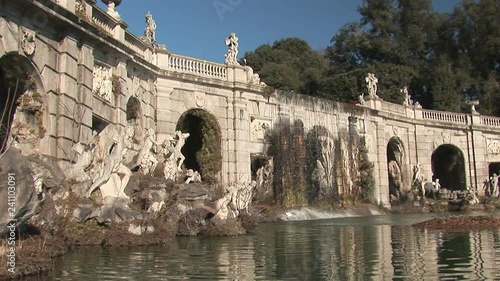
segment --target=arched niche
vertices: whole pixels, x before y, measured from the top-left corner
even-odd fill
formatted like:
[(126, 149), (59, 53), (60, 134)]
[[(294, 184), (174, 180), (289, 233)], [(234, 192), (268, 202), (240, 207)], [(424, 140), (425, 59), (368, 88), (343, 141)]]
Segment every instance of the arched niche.
[(126, 119), (128, 124), (134, 127), (134, 131), (133, 142), (138, 144), (142, 142), (144, 138), (143, 121), (143, 117), (141, 103), (136, 97), (132, 96), (127, 100), (126, 111)]
[(135, 123), (133, 124), (139, 123), (142, 118), (142, 114), (141, 103), (136, 97), (132, 96), (128, 99), (126, 107), (126, 120), (130, 123)]
[(438, 179), (442, 189), (445, 188), (451, 190), (466, 190), (466, 179), (465, 162), (463, 153), (457, 146), (450, 144), (444, 144), (437, 147), (433, 152), (431, 157), (432, 167), (432, 180)]
[(15, 146), (21, 149), (23, 154), (31, 154), (35, 149), (39, 149), (43, 152), (47, 152), (48, 146), (40, 147), (40, 140), (45, 137), (46, 130), (45, 126), (48, 122), (45, 98), (46, 93), (43, 86), (40, 75), (35, 67), (26, 57), (16, 54), (8, 54), (0, 58), (0, 150), (2, 151), (11, 146)]
[(221, 129), (215, 117), (205, 110), (199, 109), (192, 109), (185, 112), (179, 119), (175, 130), (179, 130), (183, 133), (189, 133), (190, 135), (186, 140), (186, 142), (181, 151), (185, 158), (183, 164), (185, 169), (192, 169), (199, 172), (202, 177), (202, 182), (213, 183), (220, 181), (220, 174), (222, 167)]
[(405, 180), (404, 175), (404, 170), (405, 149), (403, 143), (400, 138), (396, 137), (392, 137), (388, 142), (386, 151), (387, 157), (388, 169), (388, 173), (389, 191), (390, 195), (398, 199), (400, 198), (401, 192), (403, 189)]

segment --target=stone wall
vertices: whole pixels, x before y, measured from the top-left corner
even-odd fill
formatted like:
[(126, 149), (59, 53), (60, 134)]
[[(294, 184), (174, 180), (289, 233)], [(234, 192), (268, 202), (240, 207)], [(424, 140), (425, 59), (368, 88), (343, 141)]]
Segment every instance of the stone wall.
[[(75, 1), (4, 1), (0, 2), (0, 58), (14, 54), (27, 62), (26, 71), (35, 73), (38, 88), (42, 95), (44, 108), (43, 125), (47, 131), (39, 148), (41, 152), (57, 157), (64, 164), (73, 159), (72, 145), (77, 142), (87, 143), (91, 141), (96, 120), (118, 126), (127, 126), (127, 105), (131, 99), (137, 99), (140, 104), (138, 123), (142, 129), (155, 128), (159, 143), (176, 131), (180, 117), (193, 110), (202, 110), (214, 118), (221, 133), (222, 170), (220, 177), (223, 183), (245, 182), (251, 178), (251, 155), (266, 154), (269, 147), (268, 134), (286, 120), (292, 124), (299, 120), (305, 135), (314, 130), (323, 130), (336, 139), (345, 141), (354, 134), (366, 139), (369, 160), (375, 164), (376, 200), (384, 205), (389, 203), (387, 147), (390, 140), (396, 137), (402, 144), (405, 152), (401, 166), (404, 190), (410, 188), (413, 165), (420, 164), (426, 176), (432, 175), (431, 157), (434, 150), (442, 144), (454, 144), (464, 155), (467, 186), (475, 186), (476, 177), (479, 189), (483, 179), (488, 175), (488, 163), (500, 161), (500, 119), (475, 115), (439, 112), (389, 103), (379, 100), (369, 100), (365, 106), (348, 105), (299, 95), (264, 94), (264, 85), (256, 80), (251, 68), (236, 65), (230, 66), (172, 54), (164, 48), (148, 45), (127, 30), (126, 24), (113, 18), (97, 7), (94, 0), (83, 1), (86, 10), (75, 13)], [(98, 79), (105, 80), (112, 93), (96, 90), (96, 70)], [(34, 42), (26, 41), (25, 32), (35, 32)], [(348, 181), (340, 179), (341, 185), (349, 185)]]

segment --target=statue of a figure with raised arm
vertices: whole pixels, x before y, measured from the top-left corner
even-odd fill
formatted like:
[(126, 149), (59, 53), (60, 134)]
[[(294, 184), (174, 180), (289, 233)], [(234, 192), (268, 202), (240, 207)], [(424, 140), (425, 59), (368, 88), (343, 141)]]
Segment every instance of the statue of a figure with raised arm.
[(229, 65), (239, 65), (237, 59), (239, 43), (238, 42), (238, 38), (235, 33), (231, 33), (229, 37), (225, 39), (225, 43), (228, 47), (228, 50), (226, 55), (225, 56), (225, 63)]
[(146, 39), (149, 43), (154, 43), (156, 42), (156, 38), (155, 33), (157, 26), (155, 21), (153, 18), (151, 13), (149, 12), (145, 15), (146, 23), (146, 27), (144, 33), (144, 35)]

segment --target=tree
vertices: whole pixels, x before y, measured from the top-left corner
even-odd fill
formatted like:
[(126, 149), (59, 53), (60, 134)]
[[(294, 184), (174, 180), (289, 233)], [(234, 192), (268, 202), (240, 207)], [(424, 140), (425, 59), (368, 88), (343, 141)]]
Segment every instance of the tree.
[(259, 73), (261, 80), (271, 87), (282, 90), (293, 91), (308, 95), (317, 95), (319, 84), (326, 66), (322, 60), (320, 55), (311, 48), (306, 41), (298, 38), (286, 38), (274, 42), (272, 46), (268, 44), (261, 45), (252, 52), (246, 52), (240, 63), (244, 64), (245, 60), (247, 65), (253, 68), (255, 72)]

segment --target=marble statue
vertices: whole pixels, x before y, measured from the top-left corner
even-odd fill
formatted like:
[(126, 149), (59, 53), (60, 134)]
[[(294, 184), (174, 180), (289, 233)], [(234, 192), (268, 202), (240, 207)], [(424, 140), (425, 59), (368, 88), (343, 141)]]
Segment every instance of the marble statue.
[(177, 131), (176, 132), (176, 137), (177, 141), (172, 154), (170, 157), (177, 163), (177, 170), (182, 171), (181, 167), (186, 157), (182, 154), (181, 150), (184, 145), (186, 141), (186, 139), (191, 135), (188, 133), (183, 133), (179, 130)]
[(424, 195), (424, 196), (431, 197), (434, 199), (437, 199), (437, 197), (439, 194), (441, 186), (439, 182), (439, 179), (435, 179), (434, 181), (424, 181), (423, 185)]
[(164, 175), (165, 179), (175, 180), (175, 177), (178, 171), (177, 170), (177, 165), (172, 156), (175, 148), (175, 142), (174, 138), (170, 135), (162, 142), (161, 147), (162, 147), (160, 152), (164, 157), (165, 161), (164, 162)]
[(153, 15), (149, 12), (148, 12), (145, 17), (146, 21), (146, 25), (147, 25), (144, 32), (144, 35), (146, 39), (149, 43), (154, 43), (156, 42), (156, 38), (155, 33), (157, 26), (155, 21), (152, 16)]
[(390, 185), (390, 191), (391, 195), (393, 195), (398, 199), (399, 199), (401, 191), (402, 183), (402, 172), (400, 167), (396, 160), (391, 160), (388, 164), (389, 175), (392, 180), (393, 184), (394, 185)]
[(238, 42), (238, 38), (235, 33), (231, 33), (229, 37), (225, 39), (225, 42), (228, 47), (228, 50), (225, 56), (225, 63), (229, 65), (239, 65), (237, 59), (239, 43)]
[(74, 179), (79, 182), (85, 181), (90, 179), (90, 176), (86, 172), (91, 169), (94, 161), (94, 155), (96, 148), (95, 144), (92, 143), (88, 145), (85, 145), (79, 142), (78, 141), (71, 149), (77, 153), (77, 158), (74, 164), (70, 165), (65, 171), (66, 177), (68, 179)]
[(185, 182), (185, 184), (188, 184), (192, 182), (201, 183), (201, 176), (198, 171), (195, 171), (191, 169), (188, 169), (186, 172), (186, 176), (187, 178)]
[[(125, 130), (125, 134), (120, 134), (120, 132), (115, 132), (112, 139), (113, 143), (111, 151), (104, 159), (98, 171), (92, 180), (92, 184), (86, 193), (86, 197), (90, 197), (91, 193), (97, 188), (100, 188), (103, 199), (108, 196), (117, 197), (123, 197), (128, 198), (124, 191), (132, 173), (122, 162), (132, 144), (128, 141), (132, 136), (133, 130)], [(123, 178), (118, 175), (122, 174)]]
[(378, 86), (378, 80), (375, 75), (376, 74), (370, 73), (369, 72), (365, 79), (366, 83), (367, 83), (368, 93), (368, 94), (370, 98), (375, 98), (379, 96), (377, 96)]
[(363, 93), (359, 95), (358, 98), (358, 105), (363, 106), (367, 105), (366, 104), (366, 101), (364, 99), (364, 93)]
[(420, 164), (417, 163), (413, 168), (412, 185), (414, 191), (417, 192), (423, 199), (425, 196), (425, 191), (424, 186), (425, 180), (425, 176), (422, 174)]
[(408, 87), (406, 86), (405, 86), (399, 91), (405, 95), (405, 99), (403, 103), (404, 106), (413, 106), (413, 102), (411, 98), (411, 95), (409, 95)]
[(156, 141), (156, 137), (155, 132), (153, 128), (146, 129), (145, 138), (143, 144), (138, 154), (136, 161), (135, 166), (140, 166), (143, 171), (145, 175), (152, 174), (156, 168), (158, 161), (155, 156), (156, 154), (156, 147), (158, 144)]
[(227, 192), (226, 195), (216, 201), (215, 205), (216, 205), (217, 212), (214, 218), (218, 220), (226, 220), (229, 218), (235, 218), (239, 216), (242, 212), (248, 212), (252, 199), (253, 191), (257, 184), (254, 180), (250, 182), (245, 182), (232, 185), (226, 188)]
[(162, 147), (161, 152), (164, 156), (165, 160), (164, 165), (164, 175), (165, 179), (175, 180), (178, 172), (182, 171), (181, 167), (185, 158), (181, 151), (187, 139), (190, 135), (189, 133), (183, 133), (179, 130), (175, 132), (175, 137), (170, 136), (165, 139), (161, 146)]

